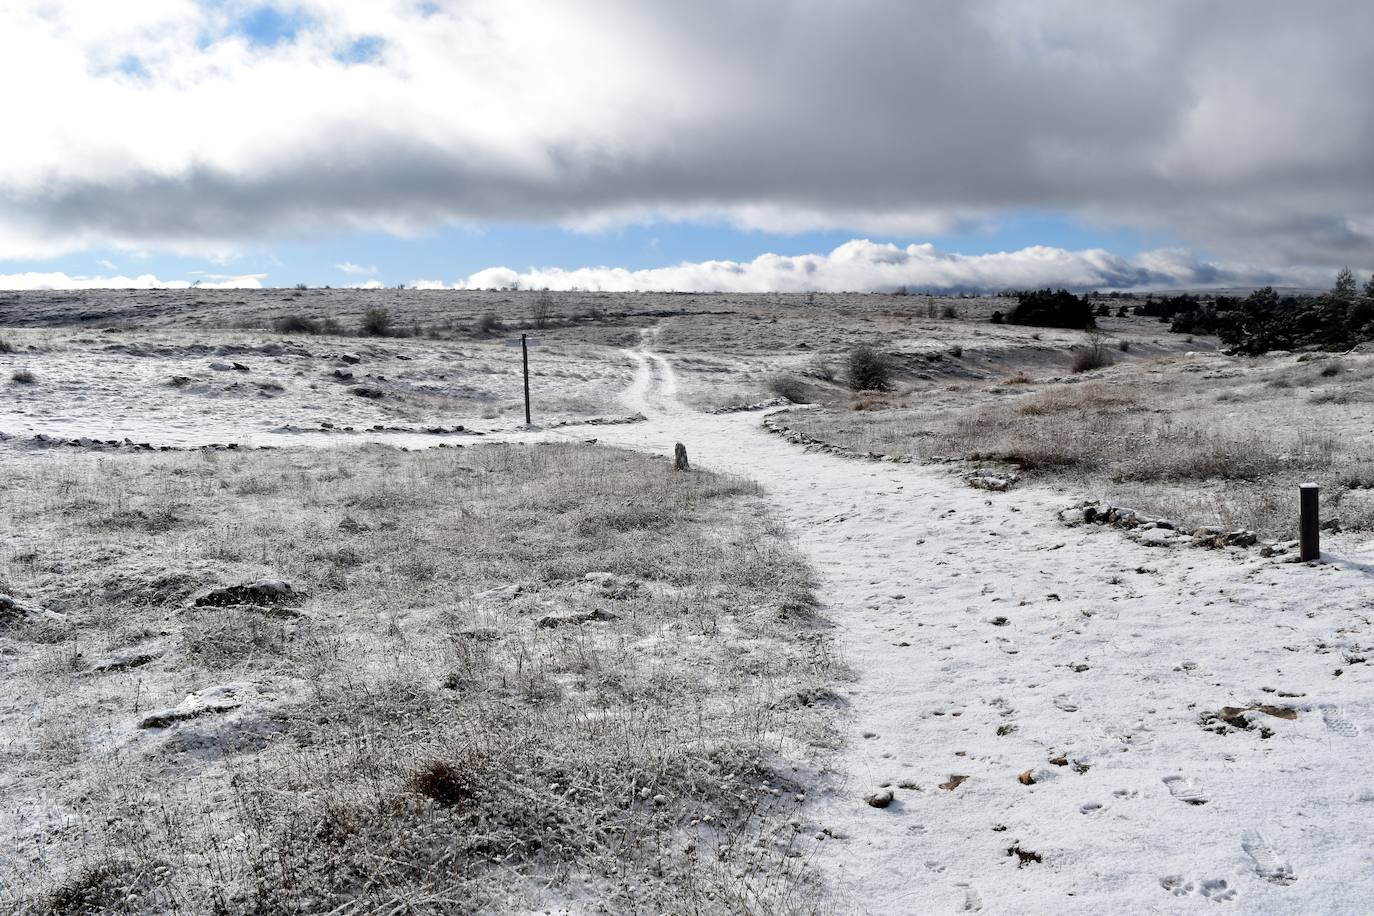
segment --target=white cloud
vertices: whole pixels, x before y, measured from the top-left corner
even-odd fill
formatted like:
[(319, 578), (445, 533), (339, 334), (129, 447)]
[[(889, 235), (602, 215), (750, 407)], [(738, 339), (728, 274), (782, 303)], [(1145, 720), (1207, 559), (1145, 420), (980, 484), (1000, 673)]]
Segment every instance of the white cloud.
[(1038, 246), (1015, 251), (976, 255), (938, 252), (931, 244), (901, 246), (854, 239), (825, 254), (790, 256), (764, 254), (749, 262), (723, 261), (685, 262), (674, 266), (641, 270), (607, 267), (576, 269), (533, 269), (522, 273), (502, 266), (479, 271), (452, 287), (474, 289), (507, 288), (606, 291), (615, 292), (648, 290), (708, 292), (890, 291), (904, 286), (914, 291), (971, 292), (1063, 286), (1081, 290), (1196, 288), (1276, 284), (1323, 287), (1332, 282), (1329, 272), (1301, 268), (1277, 271), (1245, 265), (1201, 262), (1186, 252), (1159, 249), (1130, 260), (1099, 249), (1076, 251)]
[(377, 273), (377, 269), (374, 265), (366, 267), (346, 261), (345, 262), (335, 265), (336, 269), (344, 273), (352, 275), (371, 275)]
[(153, 274), (142, 274), (135, 277), (119, 276), (94, 277), (80, 276), (74, 277), (62, 272), (26, 272), (11, 274), (0, 274), (0, 289), (11, 290), (83, 290), (106, 289), (185, 289), (193, 286), (206, 289), (259, 289), (266, 275), (248, 275), (194, 282), (183, 280), (161, 280)]
[(380, 280), (374, 278), (358, 284), (352, 284), (347, 288), (354, 289), (358, 289), (373, 290), (385, 288), (385, 284)]
[[(1112, 224), (1167, 230), (1226, 257), (1268, 264), (1335, 264), (1367, 257), (1374, 244), (1374, 112), (1366, 99), (1374, 78), (1374, 4), (1329, 0), (1318, 7), (1275, 0), (1091, 4), (1076, 0), (870, 0), (849, 4), (796, 0), (692, 2), (490, 0), (421, 4), (408, 0), (277, 0), (310, 22), (291, 43), (256, 48), (233, 28), (233, 18), (262, 4), (187, 0), (0, 2), (0, 83), (26, 89), (8, 94), (0, 124), (24, 142), (0, 144), (0, 258), (34, 258), (92, 249), (171, 251), (224, 258), (260, 239), (357, 230), (415, 233), (446, 225), (500, 220), (594, 227), (663, 219), (718, 219), (775, 232), (820, 229), (918, 237), (969, 227), (1021, 210), (1092, 214)], [(377, 56), (349, 63), (340, 54), (363, 36), (377, 38)]]

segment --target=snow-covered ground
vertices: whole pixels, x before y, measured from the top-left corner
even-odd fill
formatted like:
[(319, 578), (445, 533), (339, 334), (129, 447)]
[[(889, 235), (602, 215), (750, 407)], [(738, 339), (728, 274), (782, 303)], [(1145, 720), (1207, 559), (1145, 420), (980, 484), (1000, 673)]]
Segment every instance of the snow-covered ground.
[[(7, 332), (6, 339), (15, 350), (0, 361), (3, 371), (29, 369), (37, 379), (31, 384), (6, 383), (0, 410), (0, 431), (12, 436), (111, 439), (179, 446), (234, 442), (245, 446), (315, 444), (356, 439), (360, 431), (397, 444), (472, 441), (471, 433), (523, 426), (520, 336), (464, 342), (379, 338), (292, 337), (256, 332), (209, 332), (180, 329), (109, 332), (27, 329)], [(602, 406), (612, 404), (629, 379), (630, 367), (609, 349), (561, 339), (536, 347), (532, 368), (536, 417), (547, 425), (594, 418)]]
[[(1327, 536), (1325, 564), (1315, 567), (1258, 558), (1255, 554), (1141, 546), (1109, 528), (1063, 526), (1054, 517), (1070, 500), (1045, 488), (988, 494), (932, 466), (859, 462), (802, 450), (758, 429), (757, 415), (704, 416), (679, 407), (671, 364), (653, 351), (651, 333), (632, 356), (639, 369), (626, 401), (651, 422), (608, 432), (602, 439), (666, 454), (681, 440), (694, 463), (759, 479), (825, 578), (824, 599), (856, 676), (843, 692), (852, 732), (841, 762), (848, 787), (823, 801), (814, 815), (833, 837), (819, 844), (816, 864), (834, 879), (837, 909), (864, 912), (1116, 913), (1177, 912), (1228, 902), (1249, 913), (1358, 913), (1374, 893), (1374, 846), (1367, 823), (1374, 810), (1374, 773), (1367, 765), (1374, 679), (1363, 659), (1374, 651), (1374, 544)], [(1210, 717), (1227, 707), (1250, 708), (1243, 729)], [(868, 806), (863, 797), (886, 784), (896, 797), (885, 810)]]
[[(1106, 527), (1065, 527), (1054, 517), (1074, 496), (1034, 486), (999, 494), (972, 489), (938, 467), (855, 461), (802, 449), (762, 430), (757, 413), (707, 415), (684, 406), (678, 375), (649, 330), (638, 348), (605, 352), (604, 379), (629, 379), (618, 414), (643, 413), (647, 421), (626, 425), (521, 431), (506, 423), (488, 437), (522, 441), (563, 435), (668, 455), (681, 441), (694, 464), (757, 478), (824, 579), (823, 599), (855, 677), (840, 688), (850, 738), (837, 760), (842, 788), (813, 796), (814, 864), (832, 882), (834, 909), (841, 912), (1172, 913), (1223, 905), (1264, 913), (1359, 913), (1374, 896), (1374, 845), (1366, 823), (1374, 812), (1374, 774), (1366, 763), (1374, 708), (1367, 656), (1374, 652), (1374, 545), (1349, 536), (1328, 536), (1326, 563), (1313, 567), (1264, 559), (1250, 552), (1143, 546)], [(62, 426), (61, 434), (124, 437), (181, 445), (190, 439), (168, 418), (131, 408), (99, 431)], [(55, 419), (38, 410), (32, 426), (16, 428), (11, 405), (0, 431), (39, 432)], [(243, 412), (219, 415), (227, 432), (268, 402), (252, 400)], [(444, 438), (376, 433), (376, 438), (408, 445), (436, 444)], [(884, 809), (863, 800), (882, 786), (895, 795)], [(322, 445), (342, 438), (322, 434), (291, 440)], [(212, 381), (226, 371), (201, 367), (201, 378)]]

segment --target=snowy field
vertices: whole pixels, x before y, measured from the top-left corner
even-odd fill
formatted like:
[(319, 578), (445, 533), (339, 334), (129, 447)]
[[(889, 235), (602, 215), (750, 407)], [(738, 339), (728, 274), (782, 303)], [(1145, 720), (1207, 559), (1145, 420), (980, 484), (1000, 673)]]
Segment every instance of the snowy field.
[[(371, 293), (368, 302), (262, 293), (217, 309), (186, 294), (54, 302), (37, 295), (0, 304), (5, 400), (0, 410), (5, 489), (62, 479), (62, 462), (95, 461), (89, 473), (118, 475), (148, 447), (220, 444), (294, 446), (304, 467), (322, 447), (585, 443), (668, 457), (681, 441), (695, 467), (758, 483), (706, 522), (740, 538), (740, 514), (764, 517), (813, 567), (827, 661), (808, 668), (808, 708), (833, 716), (826, 726), (760, 717), (757, 735), (795, 808), (769, 811), (741, 834), (747, 843), (785, 853), (733, 859), (708, 896), (683, 896), (697, 911), (885, 913), (1293, 913), (1361, 913), (1374, 896), (1374, 776), (1367, 763), (1374, 708), (1367, 657), (1374, 651), (1374, 543), (1365, 529), (1326, 534), (1318, 567), (1240, 547), (1213, 550), (1061, 520), (1061, 510), (1102, 494), (1094, 477), (1031, 479), (1004, 493), (967, 487), (960, 464), (858, 460), (800, 446), (762, 428), (759, 411), (711, 414), (702, 408), (764, 401), (779, 372), (800, 374), (864, 341), (896, 353), (907, 400), (949, 412), (985, 410), (1000, 397), (981, 383), (1027, 368), (1059, 373), (1075, 335), (995, 327), (982, 320), (996, 302), (960, 300), (953, 319), (915, 297), (855, 297), (832, 302), (771, 297), (622, 297), (565, 303), (567, 324), (535, 331), (537, 429), (525, 430), (511, 339), (527, 319), (524, 299)], [(69, 657), (91, 614), (119, 615), (119, 601), (76, 602), (60, 617), (43, 616), (44, 589), (32, 556), (43, 512), (64, 507), (61, 488), (8, 493), (0, 549), (0, 583), (26, 611), (5, 612), (3, 743), (31, 750), (62, 711), (66, 691), (81, 691), (103, 732), (63, 734), (61, 752), (96, 771), (109, 747), (140, 738), (108, 733), (131, 716), (144, 677), (157, 682), (169, 709), (216, 703), (215, 681), (173, 652), (112, 676), (108, 689)], [(80, 830), (97, 856), (109, 811), (73, 809), (70, 786), (13, 753), (5, 757), (5, 847), (25, 849), (0, 876), (9, 900), (24, 900), (36, 870), (61, 877), (87, 864), (42, 857), (43, 832)], [(772, 625), (663, 656), (664, 670), (750, 657), (731, 672), (775, 671), (790, 691), (804, 656)], [(609, 884), (531, 868), (517, 877), (545, 882), (549, 894), (525, 904), (533, 912), (627, 912), (671, 907), (626, 896), (623, 873)], [(1213, 359), (1208, 342), (1171, 339), (1154, 323), (1123, 320), (1105, 330), (1132, 343), (1116, 370), (1149, 387), (1151, 359)], [(348, 327), (375, 302), (387, 303), (416, 337), (291, 336), (269, 330), (281, 313), (329, 314)], [(700, 829), (702, 813), (648, 793), (665, 809), (658, 840), (670, 846)], [(1263, 437), (1273, 415), (1230, 401), (1229, 419)], [(414, 612), (415, 640), (429, 639), (425, 616), (472, 597), (464, 592)], [(644, 882), (660, 890), (699, 872), (664, 866)], [(270, 694), (284, 675), (267, 666), (241, 691)], [(468, 327), (495, 310), (507, 331), (482, 337)], [(460, 904), (415, 897), (410, 912), (448, 912)], [(142, 890), (108, 905), (107, 912), (140, 912)], [(45, 641), (29, 640), (17, 623), (42, 615)], [(1359, 371), (1343, 379), (1353, 404), (1370, 383)], [(672, 638), (653, 628), (629, 656)], [(1288, 357), (1263, 372), (1308, 373)], [(822, 394), (835, 388), (818, 373), (802, 376)], [(173, 720), (157, 739), (199, 727)], [(70, 533), (44, 549), (73, 550)]]

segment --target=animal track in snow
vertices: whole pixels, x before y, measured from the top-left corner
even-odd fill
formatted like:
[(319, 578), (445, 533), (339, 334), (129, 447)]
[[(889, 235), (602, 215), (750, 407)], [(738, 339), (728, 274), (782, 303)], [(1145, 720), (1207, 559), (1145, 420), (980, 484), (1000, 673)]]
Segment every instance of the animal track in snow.
[(1067, 695), (1061, 695), (1054, 698), (1053, 702), (1056, 707), (1065, 712), (1074, 712), (1078, 711), (1079, 707), (1075, 701)]
[(1237, 891), (1224, 879), (1202, 879), (1198, 881), (1190, 880), (1181, 875), (1169, 875), (1160, 879), (1161, 887), (1177, 897), (1187, 897), (1197, 895), (1218, 902), (1228, 902), (1237, 898)]
[(1279, 854), (1261, 833), (1251, 830), (1242, 837), (1242, 848), (1255, 863), (1256, 871), (1260, 876), (1273, 883), (1287, 885), (1297, 880), (1292, 868)]
[(954, 886), (964, 889), (964, 901), (960, 912), (978, 912), (982, 910), (983, 906), (983, 901), (981, 896), (977, 890), (972, 885), (964, 883), (959, 883)]
[(1189, 896), (1194, 893), (1195, 889), (1194, 883), (1185, 879), (1182, 875), (1169, 875), (1160, 879), (1161, 887), (1177, 897)]
[(1342, 709), (1336, 706), (1323, 706), (1322, 711), (1322, 718), (1328, 729), (1339, 736), (1350, 738), (1357, 737), (1360, 733), (1359, 727), (1347, 717)]
[(1205, 898), (1220, 902), (1228, 902), (1235, 899), (1237, 895), (1237, 891), (1229, 886), (1228, 882), (1224, 879), (1203, 879), (1199, 884), (1201, 895)]
[(1197, 784), (1187, 777), (1179, 775), (1175, 775), (1162, 778), (1164, 783), (1173, 797), (1190, 805), (1204, 805), (1210, 800)]

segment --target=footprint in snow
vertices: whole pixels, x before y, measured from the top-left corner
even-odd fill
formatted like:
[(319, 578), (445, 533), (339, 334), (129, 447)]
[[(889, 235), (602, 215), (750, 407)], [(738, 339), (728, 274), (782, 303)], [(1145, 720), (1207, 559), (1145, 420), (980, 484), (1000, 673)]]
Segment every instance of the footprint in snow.
[(1076, 712), (1079, 708), (1078, 704), (1068, 695), (1059, 695), (1054, 698), (1053, 702), (1056, 707), (1065, 712)]
[(1163, 778), (1164, 783), (1173, 797), (1190, 805), (1204, 805), (1209, 801), (1208, 797), (1194, 781), (1187, 777), (1178, 775)]
[(1237, 891), (1229, 886), (1228, 882), (1224, 879), (1205, 879), (1199, 882), (1200, 892), (1203, 897), (1219, 902), (1228, 902), (1237, 898)]
[(980, 912), (983, 908), (983, 901), (980, 893), (972, 885), (964, 883), (959, 883), (954, 886), (964, 889), (964, 900), (959, 912)]
[(1202, 879), (1198, 881), (1192, 881), (1181, 875), (1169, 875), (1160, 879), (1161, 887), (1176, 897), (1188, 897), (1196, 895), (1218, 902), (1228, 902), (1237, 898), (1237, 891), (1224, 879)]
[(1323, 706), (1322, 711), (1323, 721), (1329, 730), (1342, 737), (1350, 738), (1357, 737), (1360, 733), (1359, 727), (1347, 717), (1342, 709), (1336, 706)]
[(1194, 883), (1186, 879), (1181, 875), (1169, 875), (1160, 879), (1161, 887), (1177, 897), (1191, 896), (1195, 891), (1196, 887)]
[(1242, 836), (1241, 847), (1254, 862), (1256, 871), (1260, 876), (1272, 883), (1285, 885), (1297, 880), (1292, 868), (1274, 848), (1262, 834), (1256, 831), (1250, 831)]

